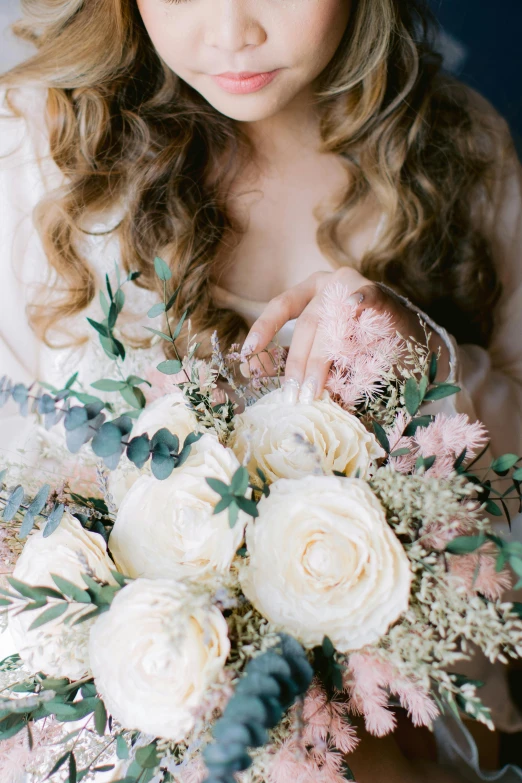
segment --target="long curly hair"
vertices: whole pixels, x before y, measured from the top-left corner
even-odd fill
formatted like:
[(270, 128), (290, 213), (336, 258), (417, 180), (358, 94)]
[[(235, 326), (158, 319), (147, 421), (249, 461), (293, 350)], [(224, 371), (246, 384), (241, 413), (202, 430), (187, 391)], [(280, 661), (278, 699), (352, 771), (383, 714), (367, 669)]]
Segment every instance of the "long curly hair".
[[(203, 356), (208, 350), (210, 333), (216, 328), (225, 346), (245, 334), (245, 321), (231, 310), (218, 310), (212, 299), (210, 281), (223, 245), (238, 239), (246, 228), (226, 209), (229, 187), (255, 150), (237, 122), (221, 114), (167, 67), (155, 51), (133, 0), (22, 0), (24, 18), (13, 26), (17, 36), (36, 45), (36, 54), (1, 77), (9, 88), (29, 82), (47, 88), (46, 116), (53, 159), (66, 177), (64, 186), (46, 195), (33, 214), (49, 263), (61, 281), (52, 303), (32, 303), (28, 313), (33, 330), (49, 345), (51, 328), (84, 309), (95, 297), (96, 278), (81, 250), (82, 223), (88, 215), (117, 203), (125, 204), (124, 215), (117, 227), (124, 268), (142, 272), (136, 284), (152, 290), (158, 286), (152, 260), (158, 254), (170, 264), (174, 283), (181, 286), (174, 317), (189, 308), (192, 332), (197, 331)], [(338, 240), (338, 229), (356, 225), (360, 203), (373, 196), (386, 217), (386, 228), (377, 245), (365, 254), (359, 268), (369, 279), (386, 282), (406, 295), (462, 341), (487, 345), (491, 333), (493, 307), (500, 293), (490, 248), (469, 206), (483, 193), (490, 198), (490, 173), (495, 169), (493, 132), (480, 112), (474, 109), (465, 88), (441, 73), (441, 59), (430, 44), (433, 19), (422, 0), (355, 0), (347, 29), (332, 61), (319, 78), (315, 99), (320, 112), (321, 152), (337, 154), (349, 171), (349, 184), (334, 212), (323, 217), (317, 230), (318, 247), (337, 265), (354, 263)]]

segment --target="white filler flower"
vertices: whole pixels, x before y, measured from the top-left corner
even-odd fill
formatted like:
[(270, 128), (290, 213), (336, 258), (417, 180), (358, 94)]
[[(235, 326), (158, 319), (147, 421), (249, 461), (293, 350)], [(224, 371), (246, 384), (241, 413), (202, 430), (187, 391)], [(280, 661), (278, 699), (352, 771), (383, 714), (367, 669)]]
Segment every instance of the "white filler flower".
[[(181, 448), (187, 435), (199, 429), (196, 416), (187, 406), (181, 390), (175, 388), (174, 392), (164, 395), (147, 406), (136, 421), (130, 435), (130, 439), (146, 433), (152, 438), (159, 429), (166, 428), (173, 434), (178, 436)], [(150, 459), (140, 471), (127, 457), (122, 457), (118, 466), (109, 476), (109, 490), (118, 508), (127, 492), (141, 475), (151, 475)]]
[(139, 579), (123, 588), (114, 598), (110, 610), (97, 619), (91, 632), (90, 645), (91, 664), (97, 688), (109, 711), (122, 726), (177, 741), (181, 741), (195, 724), (194, 713), (203, 701), (208, 688), (217, 678), (224, 667), (230, 648), (227, 624), (219, 609), (193, 598), (184, 584), (162, 579), (157, 580)]
[[(99, 534), (86, 531), (75, 517), (66, 512), (57, 530), (44, 539), (42, 531), (35, 532), (29, 538), (17, 562), (13, 573), (14, 577), (33, 586), (56, 587), (51, 574), (62, 577), (82, 588), (87, 589), (80, 573), (89, 573), (112, 585), (116, 584), (110, 570), (117, 570), (109, 557), (104, 539)], [(29, 627), (45, 609), (14, 614), (12, 609), (9, 614), (9, 629), (20, 656), (33, 672), (42, 671), (48, 675), (78, 679), (89, 673), (88, 638), (93, 620), (75, 625), (68, 625), (64, 623), (68, 615), (77, 612), (79, 604), (74, 604), (60, 617), (29, 632)], [(85, 610), (90, 611), (93, 607), (87, 603)]]
[(252, 475), (258, 467), (264, 472), (270, 482), (282, 478), (300, 478), (310, 474), (340, 472), (353, 477), (358, 470), (360, 479), (371, 475), (374, 460), (385, 455), (374, 435), (367, 431), (358, 419), (333, 401), (327, 391), (310, 404), (299, 403), (292, 405), (283, 402), (282, 390), (278, 389), (264, 396), (258, 401), (236, 417), (235, 430), (228, 445), (232, 448), (242, 463), (245, 455), (250, 454), (248, 469)]
[(214, 515), (214, 509), (221, 497), (206, 483), (206, 478), (216, 478), (228, 484), (240, 465), (232, 451), (221, 445), (215, 435), (207, 433), (198, 441), (197, 447), (180, 468), (176, 468), (167, 480), (159, 480), (151, 476), (142, 476), (128, 492), (120, 508), (109, 542), (109, 549), (122, 572), (131, 577), (174, 578), (214, 576), (228, 571), (238, 548), (242, 545), (247, 515), (240, 510), (235, 526), (230, 529), (228, 509)]
[(276, 626), (295, 636), (307, 647), (319, 645), (326, 634), (340, 652), (348, 652), (378, 641), (408, 607), (411, 579), (409, 561), (400, 542), (387, 523), (384, 510), (365, 482), (358, 479), (313, 476), (302, 480), (280, 480), (272, 485), (269, 497), (263, 497), (258, 506), (259, 518), (247, 527), (246, 539), (251, 561), (242, 568), (240, 579), (244, 593), (258, 610)]

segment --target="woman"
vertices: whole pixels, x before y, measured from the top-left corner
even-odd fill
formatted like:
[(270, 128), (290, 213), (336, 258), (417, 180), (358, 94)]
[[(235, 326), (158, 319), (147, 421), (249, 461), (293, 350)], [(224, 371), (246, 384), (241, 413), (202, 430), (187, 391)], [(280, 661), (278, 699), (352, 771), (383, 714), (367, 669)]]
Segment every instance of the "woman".
[[(522, 349), (519, 338), (522, 316), (522, 178), (505, 124), (481, 98), (443, 76), (427, 37), (427, 13), (419, 0), (97, 0), (27, 0), (16, 33), (37, 46), (36, 55), (4, 76), (3, 116), (0, 120), (3, 274), (0, 296), (0, 368), (15, 381), (39, 380), (60, 386), (75, 370), (84, 388), (103, 375), (103, 360), (85, 316), (101, 317), (96, 292), (115, 262), (143, 274), (127, 288), (125, 338), (135, 346), (125, 364), (130, 374), (154, 364), (164, 347), (145, 341), (146, 311), (158, 299), (152, 259), (158, 254), (168, 262), (181, 289), (173, 318), (190, 307), (192, 327), (208, 353), (210, 333), (216, 328), (224, 346), (241, 338), (250, 353), (260, 353), (275, 335), (290, 349), (285, 372), (285, 392), (290, 401), (307, 400), (321, 393), (328, 371), (316, 336), (318, 300), (325, 285), (335, 279), (348, 285), (358, 306), (389, 311), (402, 334), (419, 335), (418, 307), (427, 316), (434, 346), (442, 349), (438, 379), (458, 378), (456, 409), (482, 419), (490, 429), (494, 454), (522, 450)], [(416, 779), (421, 773), (386, 740), (375, 753), (362, 750), (352, 765), (360, 783), (380, 780), (379, 753), (389, 760), (386, 779)], [(14, 409), (5, 408), (0, 426), (4, 456), (13, 460), (19, 446), (52, 455), (50, 440), (29, 421), (22, 433)], [(514, 730), (522, 724), (500, 692), (499, 727)], [(440, 742), (451, 756), (451, 735)], [(519, 780), (518, 773), (509, 770), (503, 780)], [(470, 780), (480, 775), (462, 764)]]

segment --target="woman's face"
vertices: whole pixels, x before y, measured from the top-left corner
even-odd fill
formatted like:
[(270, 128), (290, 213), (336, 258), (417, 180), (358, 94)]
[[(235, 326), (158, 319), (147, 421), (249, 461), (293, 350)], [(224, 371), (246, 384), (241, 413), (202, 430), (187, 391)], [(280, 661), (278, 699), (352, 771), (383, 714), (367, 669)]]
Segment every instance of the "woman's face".
[[(261, 120), (273, 116), (304, 95), (308, 95), (311, 83), (318, 77), (333, 57), (345, 31), (349, 19), (351, 0), (136, 0), (145, 25), (158, 53), (170, 68), (221, 113), (233, 119), (249, 122)], [(274, 78), (259, 89), (252, 90), (252, 81), (247, 82), (248, 92), (233, 92), (233, 86), (216, 81), (212, 76), (230, 72), (265, 73), (278, 70)]]

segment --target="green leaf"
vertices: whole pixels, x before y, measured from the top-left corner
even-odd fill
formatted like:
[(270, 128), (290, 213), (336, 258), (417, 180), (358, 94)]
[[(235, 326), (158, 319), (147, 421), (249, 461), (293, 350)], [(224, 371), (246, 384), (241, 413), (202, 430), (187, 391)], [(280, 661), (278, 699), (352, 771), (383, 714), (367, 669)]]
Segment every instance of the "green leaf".
[(25, 539), (33, 529), (35, 521), (35, 515), (29, 510), (25, 513), (22, 524), (18, 532), (18, 538), (21, 540)]
[(70, 752), (68, 751), (60, 757), (55, 763), (50, 771), (44, 780), (47, 780), (59, 770), (62, 765), (66, 762), (69, 757)]
[(117, 322), (118, 312), (116, 305), (112, 303), (109, 310), (109, 314), (107, 318), (108, 328), (112, 331)]
[(129, 749), (125, 740), (121, 734), (116, 737), (116, 749), (117, 757), (122, 760), (125, 760), (129, 758)]
[(430, 384), (434, 383), (436, 378), (438, 366), (438, 361), (436, 352), (431, 354), (429, 369), (429, 380)]
[(24, 491), (22, 485), (17, 485), (8, 497), (8, 501), (3, 511), (2, 518), (3, 516), (4, 521), (12, 521), (23, 502), (24, 498)]
[(254, 518), (256, 518), (260, 515), (256, 503), (252, 500), (239, 496), (235, 496), (235, 502), (239, 508), (241, 510)]
[(63, 602), (50, 607), (41, 613), (29, 627), (29, 631), (33, 630), (62, 616), (68, 610), (68, 602)]
[(109, 313), (110, 306), (108, 302), (107, 298), (102, 290), (100, 289), (99, 293), (99, 297), (100, 303), (104, 316), (107, 317)]
[(156, 274), (160, 280), (164, 281), (168, 281), (172, 276), (170, 269), (164, 260), (157, 256), (154, 260), (154, 266)]
[(229, 527), (233, 529), (237, 521), (239, 512), (239, 508), (237, 504), (237, 500), (235, 497), (229, 506)]
[(117, 381), (109, 379), (102, 379), (90, 384), (90, 386), (98, 390), (111, 392), (118, 391), (126, 387), (127, 384), (123, 381)]
[(388, 453), (390, 452), (390, 446), (388, 438), (386, 433), (384, 429), (378, 422), (374, 421), (373, 423), (373, 427), (375, 435), (378, 441), (384, 450)]
[(230, 494), (230, 489), (229, 485), (218, 479), (214, 478), (205, 478), (207, 484), (217, 493), (222, 497)]
[(188, 310), (186, 310), (178, 323), (172, 337), (173, 341), (176, 340), (181, 332), (184, 323), (188, 313)]
[(65, 504), (57, 504), (53, 509), (47, 520), (43, 533), (43, 537), (46, 538), (50, 536), (59, 526), (63, 517), (65, 510)]
[(492, 462), (491, 469), (498, 475), (505, 473), (515, 466), (520, 458), (515, 454), (508, 453), (500, 456)]
[(102, 457), (109, 457), (121, 451), (121, 442), (122, 436), (119, 428), (110, 422), (105, 422), (93, 439), (92, 444), (92, 449), (97, 456)]
[(100, 336), (100, 342), (102, 347), (104, 351), (108, 357), (114, 360), (120, 357), (120, 353), (117, 343), (115, 339), (102, 336)]
[(136, 749), (135, 758), (136, 762), (144, 769), (153, 769), (158, 765), (161, 758), (157, 749), (155, 741), (147, 746)]
[(101, 323), (99, 323), (88, 317), (87, 320), (94, 329), (101, 335), (106, 338), (110, 338), (110, 332), (107, 326)]
[(522, 468), (518, 468), (513, 474), (513, 479), (516, 481), (521, 481), (522, 483)]
[(178, 360), (166, 360), (157, 365), (157, 369), (164, 374), (169, 375), (173, 375), (179, 373), (182, 369), (182, 362)]
[(216, 505), (213, 513), (214, 515), (218, 514), (222, 512), (228, 508), (233, 499), (233, 495), (228, 495), (222, 498)]
[(165, 311), (165, 303), (161, 302), (154, 305), (150, 308), (147, 314), (149, 318), (154, 318), (164, 313)]
[(69, 759), (69, 774), (68, 783), (77, 783), (77, 769), (76, 760), (73, 752), (71, 751)]
[(150, 442), (147, 434), (142, 434), (144, 435), (137, 436), (131, 439), (127, 446), (127, 452), (126, 452), (128, 459), (140, 469), (144, 466), (148, 459), (150, 454)]
[(322, 643), (322, 650), (325, 657), (329, 658), (333, 657), (335, 650), (334, 646), (329, 637), (325, 636)]
[(110, 282), (109, 276), (107, 273), (105, 276), (106, 286), (109, 298), (112, 304), (112, 302), (114, 297), (113, 295), (112, 288)]
[(42, 511), (46, 504), (48, 500), (49, 495), (51, 488), (49, 484), (44, 484), (37, 493), (29, 507), (28, 511), (36, 517)]
[(460, 555), (468, 554), (474, 552), (482, 546), (483, 546), (486, 541), (486, 537), (483, 535), (476, 535), (474, 536), (459, 536), (447, 543), (445, 550), (451, 554)]
[(72, 599), (73, 601), (81, 603), (91, 603), (90, 597), (86, 591), (68, 580), (56, 574), (51, 574), (51, 577), (62, 594)]
[(76, 406), (69, 409), (66, 414), (64, 424), (65, 430), (71, 431), (85, 425), (88, 421), (87, 410), (83, 407)]
[(167, 303), (165, 309), (167, 313), (170, 309), (171, 309), (174, 304), (181, 289), (181, 284), (174, 292)]
[(155, 329), (153, 329), (149, 327), (144, 327), (146, 330), (161, 337), (163, 339), (171, 343), (173, 342), (172, 338), (168, 335), (162, 332)]
[(12, 576), (8, 576), (7, 580), (12, 587), (21, 595), (26, 598), (37, 601), (41, 600), (45, 596), (49, 595), (49, 590), (56, 598), (56, 591), (54, 591), (50, 588), (30, 585)]
[(390, 456), (395, 458), (396, 457), (404, 456), (411, 453), (409, 448), (400, 448), (390, 453)]
[(489, 513), (494, 516), (503, 517), (503, 512), (499, 507), (496, 502), (490, 499), (487, 502), (485, 506), (485, 510)]
[(159, 451), (155, 451), (152, 456), (151, 467), (152, 474), (159, 480), (166, 480), (171, 474), (175, 467), (175, 459), (167, 453), (160, 453)]
[(429, 426), (432, 422), (434, 417), (431, 415), (424, 415), (415, 418), (408, 424), (404, 431), (404, 436), (409, 437), (413, 436), (418, 428), (420, 427), (424, 428)]
[(413, 417), (417, 412), (421, 401), (419, 388), (414, 378), (410, 377), (405, 384), (404, 395), (405, 403), (408, 413)]
[(104, 736), (107, 722), (107, 714), (105, 706), (101, 699), (96, 706), (94, 713), (94, 719), (96, 732), (101, 736)]
[(442, 399), (453, 395), (457, 393), (461, 390), (458, 386), (452, 384), (448, 384), (442, 383), (432, 388), (426, 393), (425, 397), (425, 401), (434, 401)]
[(234, 494), (240, 496), (244, 496), (246, 491), (248, 487), (249, 479), (248, 471), (244, 466), (240, 466), (235, 472), (232, 478), (230, 486), (230, 491)]
[(135, 408), (140, 410), (144, 408), (146, 404), (146, 399), (142, 391), (137, 386), (131, 387), (125, 385), (121, 391), (121, 395), (126, 402), (131, 405)]
[(423, 375), (419, 383), (419, 390), (421, 401), (424, 399), (428, 386), (429, 381), (427, 376)]

